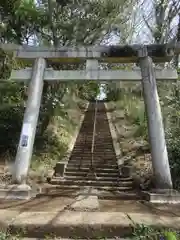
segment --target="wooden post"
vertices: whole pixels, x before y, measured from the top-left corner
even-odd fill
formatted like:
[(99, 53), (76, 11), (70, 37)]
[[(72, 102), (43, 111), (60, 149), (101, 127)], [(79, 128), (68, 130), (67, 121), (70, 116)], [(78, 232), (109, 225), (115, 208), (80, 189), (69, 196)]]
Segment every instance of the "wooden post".
[(152, 60), (148, 55), (147, 49), (144, 45), (138, 52), (139, 54), (139, 61), (141, 69), (142, 79), (142, 83), (144, 99), (147, 117), (148, 124), (149, 138), (151, 150), (152, 162), (153, 169), (155, 177), (156, 188), (161, 189), (172, 189), (172, 183), (170, 170), (166, 145), (164, 129), (162, 118), (161, 110), (157, 88), (155, 74), (155, 72), (153, 68), (153, 64)]

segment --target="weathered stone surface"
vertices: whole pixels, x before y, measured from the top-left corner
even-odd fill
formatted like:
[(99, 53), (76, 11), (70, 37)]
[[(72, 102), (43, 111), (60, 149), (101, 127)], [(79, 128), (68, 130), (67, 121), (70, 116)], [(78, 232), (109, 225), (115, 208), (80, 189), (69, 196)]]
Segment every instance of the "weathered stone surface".
[(79, 195), (75, 200), (75, 202), (71, 205), (69, 209), (71, 210), (78, 211), (94, 211), (99, 209), (99, 205), (98, 198), (97, 196)]
[(66, 211), (62, 212), (25, 212), (16, 217), (15, 221), (11, 225), (14, 231), (20, 228), (24, 229), (27, 236), (33, 237), (37, 237), (41, 238), (50, 233), (54, 233), (54, 236), (67, 237), (77, 236), (79, 238), (84, 239), (88, 237), (93, 239), (98, 236), (104, 236), (111, 237), (120, 236), (124, 236), (132, 232), (132, 227), (131, 222), (128, 218), (125, 213), (117, 213), (105, 212), (107, 213), (99, 212), (83, 212)]
[[(141, 78), (142, 80), (140, 69), (139, 71), (127, 70), (113, 70), (115, 71), (107, 70), (75, 70), (65, 70), (59, 71), (45, 69), (44, 80), (47, 81), (80, 81), (89, 80), (102, 81), (106, 82), (110, 80), (111, 81), (141, 81)], [(27, 68), (29, 69), (14, 70), (12, 71), (11, 76), (10, 78), (14, 81), (26, 81), (26, 82), (31, 80), (31, 77), (32, 69)], [(163, 70), (157, 70), (156, 73), (156, 79), (164, 81), (165, 80), (170, 80), (174, 81), (177, 80), (177, 71), (172, 69), (165, 69)]]
[[(56, 61), (73, 62), (80, 62), (84, 59), (90, 58), (101, 59), (101, 61), (118, 62), (128, 63), (129, 62), (137, 62), (138, 58), (138, 50), (142, 49), (142, 45), (127, 45), (105, 46), (81, 47), (70, 47), (72, 48), (66, 47), (57, 48), (51, 47), (39, 47), (41, 46), (36, 47), (24, 45), (20, 46), (13, 44), (1, 44), (0, 47), (5, 51), (10, 51), (10, 52), (14, 51), (14, 56), (21, 59), (27, 59), (31, 60), (40, 57)], [(173, 52), (179, 53), (180, 50), (179, 43), (177, 43), (176, 46), (171, 44), (167, 45), (166, 44), (158, 45), (154, 44), (146, 45), (148, 55), (152, 57), (154, 61), (161, 62), (165, 62), (171, 60), (173, 56)]]
[(179, 204), (180, 202), (180, 193), (178, 191), (171, 189), (153, 189), (155, 190), (148, 191), (144, 191), (142, 192), (142, 196), (143, 196), (145, 200), (150, 201), (152, 203), (162, 203), (175, 204)]
[(55, 237), (62, 237), (79, 236), (77, 237), (83, 239), (86, 237), (93, 238), (98, 236), (115, 237), (115, 236), (122, 237), (132, 234), (134, 224), (144, 224), (148, 226), (161, 227), (180, 228), (180, 217), (164, 216), (164, 215), (141, 212), (140, 213), (128, 212), (128, 215), (122, 212), (75, 212), (71, 211), (55, 212), (27, 212), (19, 213), (8, 211), (6, 215), (4, 211), (0, 211), (0, 217), (1, 221), (0, 225), (4, 224), (5, 225), (10, 224), (14, 232), (20, 228), (25, 230), (26, 236), (31, 237), (35, 237), (42, 238), (49, 233), (53, 231)]
[(112, 138), (114, 150), (115, 152), (118, 166), (119, 166), (123, 164), (122, 153), (120, 147), (120, 145), (118, 137), (114, 124), (113, 125), (111, 115), (108, 111), (108, 107), (106, 103), (105, 106), (107, 110), (106, 115), (107, 113), (107, 117), (109, 124), (109, 126)]
[(138, 201), (109, 201), (99, 200), (100, 206), (100, 210), (87, 212), (88, 211), (69, 211), (65, 206), (70, 206), (73, 202), (73, 200), (68, 198), (58, 198), (45, 197), (41, 198), (38, 198), (31, 201), (22, 201), (20, 205), (13, 201), (6, 202), (8, 201), (1, 202), (0, 217), (0, 228), (11, 226), (13, 230), (17, 233), (17, 230), (22, 229), (28, 237), (35, 237), (44, 239), (44, 236), (54, 232), (54, 236), (59, 237), (69, 237), (76, 236), (77, 238), (84, 239), (88, 237), (93, 239), (98, 236), (115, 237), (123, 237), (127, 234), (131, 234), (134, 224), (142, 224), (153, 227), (180, 228), (179, 205), (142, 203)]
[(22, 184), (20, 185), (1, 185), (0, 188), (0, 199), (10, 199), (23, 200), (27, 200), (36, 197), (37, 194), (40, 193), (40, 188), (38, 192), (37, 189), (31, 189), (30, 185)]

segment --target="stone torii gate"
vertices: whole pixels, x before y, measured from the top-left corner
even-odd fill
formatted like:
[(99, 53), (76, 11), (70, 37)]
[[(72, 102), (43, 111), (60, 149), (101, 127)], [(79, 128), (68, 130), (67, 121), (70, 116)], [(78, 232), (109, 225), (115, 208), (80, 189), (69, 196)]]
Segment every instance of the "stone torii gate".
[[(54, 48), (19, 46), (14, 46), (6, 44), (0, 47), (6, 51), (13, 51), (16, 58), (34, 63), (33, 68), (29, 68), (18, 70), (12, 70), (11, 77), (12, 80), (29, 82), (29, 93), (18, 147), (15, 162), (13, 177), (14, 181), (19, 184), (25, 183), (29, 167), (31, 160), (37, 124), (44, 81), (72, 81), (70, 80), (80, 81), (93, 80), (101, 82), (112, 81), (142, 81), (142, 85), (147, 116), (150, 147), (151, 147), (152, 163), (157, 188), (162, 189), (172, 189), (172, 182), (166, 145), (161, 111), (157, 89), (156, 80), (177, 80), (177, 70), (169, 69), (160, 70), (153, 67), (153, 62), (156, 63), (171, 61), (174, 53), (180, 53), (180, 48), (164, 45), (153, 45), (111, 46), (88, 47), (74, 48)], [(118, 70), (99, 70), (98, 62), (121, 63), (139, 63), (140, 68), (132, 71)], [(74, 71), (65, 70), (57, 71), (46, 67), (48, 62), (67, 63), (75, 63), (86, 62), (86, 70)]]

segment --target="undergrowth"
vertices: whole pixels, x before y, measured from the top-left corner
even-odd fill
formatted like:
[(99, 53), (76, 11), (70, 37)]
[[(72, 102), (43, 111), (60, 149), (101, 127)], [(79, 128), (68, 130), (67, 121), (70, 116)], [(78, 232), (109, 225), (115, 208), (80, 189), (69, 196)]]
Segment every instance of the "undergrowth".
[[(127, 239), (138, 240), (176, 240), (180, 239), (180, 232), (176, 230), (170, 229), (165, 228), (157, 229), (141, 224), (136, 224), (134, 227), (134, 229), (132, 235)], [(18, 240), (23, 239), (23, 237), (24, 231), (14, 234), (15, 235), (11, 234), (9, 230), (5, 231), (0, 231), (0, 240)], [(57, 239), (56, 236), (49, 234), (47, 237), (46, 235), (44, 239)], [(97, 236), (97, 237), (93, 239), (105, 239), (109, 239), (105, 237), (107, 236)], [(113, 239), (121, 239), (121, 238), (117, 236)], [(71, 239), (80, 239), (78, 238), (74, 237)]]
[[(46, 178), (48, 171), (53, 169), (56, 163), (61, 160), (67, 151), (70, 142), (76, 128), (79, 124), (79, 120), (83, 109), (85, 107), (86, 101), (76, 98), (74, 102), (68, 101), (66, 99), (66, 103), (59, 107), (54, 117), (51, 118), (51, 121), (46, 130), (43, 134), (39, 134), (40, 124), (37, 127), (37, 129), (33, 151), (33, 155), (31, 161), (31, 176), (37, 177), (38, 176), (42, 176), (41, 181)], [(0, 139), (0, 147), (1, 153), (0, 160), (2, 164), (4, 164), (8, 172), (12, 172), (13, 163), (16, 156), (17, 146), (19, 139), (22, 122), (22, 109), (17, 108), (17, 111), (13, 106), (14, 112), (12, 112), (8, 107), (8, 113), (1, 119), (0, 128), (0, 132), (4, 130), (4, 135)], [(14, 123), (17, 122), (18, 124), (15, 128)], [(3, 137), (6, 136), (6, 138)]]
[(180, 236), (180, 232), (172, 229), (163, 228), (161, 229), (157, 229), (150, 227), (147, 226), (142, 224), (143, 225), (135, 225), (133, 236), (132, 235), (131, 239), (138, 240), (173, 240), (178, 240)]
[[(180, 179), (179, 175), (180, 167), (179, 161), (180, 153), (179, 147), (180, 141), (180, 130), (179, 132), (180, 126), (180, 90), (179, 85), (175, 86), (164, 84), (159, 84), (158, 89), (160, 101), (161, 109), (163, 117), (167, 147), (173, 183), (174, 189), (180, 189)], [(148, 141), (148, 134), (147, 117), (146, 117), (144, 101), (142, 96), (140, 88), (136, 90), (136, 92), (133, 92), (133, 89), (129, 90), (121, 89), (121, 94), (119, 94), (114, 105), (117, 111), (120, 110), (124, 112), (124, 124), (126, 125), (135, 126), (133, 134), (130, 136), (135, 139), (139, 139)], [(140, 92), (137, 95), (137, 90)]]
[[(36, 138), (34, 152), (33, 157), (31, 163), (31, 169), (35, 171), (39, 168), (39, 172), (43, 175), (42, 171), (46, 171), (47, 169), (51, 169), (55, 166), (56, 162), (61, 160), (67, 151), (68, 150), (69, 142), (70, 142), (76, 128), (79, 124), (80, 115), (82, 110), (79, 108), (77, 103), (74, 103), (73, 105), (66, 108), (66, 105), (64, 108), (63, 113), (59, 114), (53, 118), (51, 123), (43, 136), (37, 136)], [(82, 101), (79, 102), (82, 103)]]
[(132, 125), (136, 125), (137, 126), (136, 130), (134, 134), (134, 137), (142, 137), (143, 139), (147, 139), (147, 124), (145, 110), (144, 103), (141, 97), (131, 95), (126, 93), (127, 94), (121, 95), (121, 99), (117, 102), (116, 103), (117, 109), (122, 109), (124, 112), (127, 122)]

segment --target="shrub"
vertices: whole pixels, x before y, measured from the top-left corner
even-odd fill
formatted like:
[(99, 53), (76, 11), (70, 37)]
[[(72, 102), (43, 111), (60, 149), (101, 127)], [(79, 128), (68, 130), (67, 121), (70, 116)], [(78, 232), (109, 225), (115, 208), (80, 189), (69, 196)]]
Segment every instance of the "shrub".
[(20, 132), (22, 124), (23, 111), (23, 107), (21, 106), (20, 106), (5, 105), (0, 107), (0, 152), (3, 153), (7, 151), (8, 151), (13, 154), (16, 150), (17, 145), (20, 134)]

